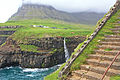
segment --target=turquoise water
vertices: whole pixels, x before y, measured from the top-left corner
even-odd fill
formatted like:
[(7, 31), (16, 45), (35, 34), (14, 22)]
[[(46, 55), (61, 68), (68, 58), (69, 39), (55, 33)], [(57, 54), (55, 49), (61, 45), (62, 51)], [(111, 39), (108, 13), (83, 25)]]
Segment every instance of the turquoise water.
[(9, 67), (2, 69), (0, 69), (0, 80), (43, 80), (45, 76), (53, 72), (58, 69), (58, 66), (54, 66), (54, 67), (42, 69), (34, 68), (36, 69), (31, 69), (27, 68), (23, 69), (19, 67)]

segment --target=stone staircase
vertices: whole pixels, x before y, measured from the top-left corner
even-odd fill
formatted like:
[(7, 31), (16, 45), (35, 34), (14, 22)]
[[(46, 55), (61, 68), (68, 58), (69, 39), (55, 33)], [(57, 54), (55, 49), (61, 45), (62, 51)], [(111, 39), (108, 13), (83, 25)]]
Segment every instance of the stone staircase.
[[(81, 70), (73, 71), (70, 76), (69, 75), (67, 80), (99, 80), (103, 77), (102, 76), (106, 70), (107, 68), (111, 63), (115, 56), (120, 50), (120, 36), (118, 35), (120, 32), (120, 26), (118, 26), (112, 29), (109, 30), (111, 30), (116, 34), (112, 35), (105, 35), (105, 39), (99, 43), (101, 44), (97, 46), (99, 47), (97, 48), (99, 49), (95, 50), (95, 54), (90, 54), (88, 59), (86, 60), (86, 64), (80, 66)], [(105, 80), (110, 80), (110, 78), (111, 76), (120, 75), (120, 56), (118, 56), (116, 60), (109, 70), (104, 79)]]

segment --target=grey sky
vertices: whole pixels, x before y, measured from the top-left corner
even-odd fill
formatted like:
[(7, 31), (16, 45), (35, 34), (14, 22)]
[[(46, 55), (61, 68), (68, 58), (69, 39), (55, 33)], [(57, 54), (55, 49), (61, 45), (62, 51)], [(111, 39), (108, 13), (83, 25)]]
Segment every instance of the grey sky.
[[(78, 12), (87, 11), (102, 12), (107, 12), (111, 6), (115, 3), (116, 0), (24, 0), (24, 2), (25, 3), (31, 3), (44, 4), (51, 5), (57, 9), (60, 10), (70, 12)], [(0, 23), (3, 22), (7, 21), (10, 17), (12, 15), (17, 12), (18, 8), (22, 5), (22, 2), (23, 0), (1, 0), (0, 3), (0, 12), (1, 10), (0, 17)]]
[(24, 2), (33, 3), (38, 3), (51, 5), (55, 7), (57, 9), (69, 12), (76, 12), (87, 11), (102, 12), (107, 12), (111, 6), (115, 3), (116, 0), (24, 0)]

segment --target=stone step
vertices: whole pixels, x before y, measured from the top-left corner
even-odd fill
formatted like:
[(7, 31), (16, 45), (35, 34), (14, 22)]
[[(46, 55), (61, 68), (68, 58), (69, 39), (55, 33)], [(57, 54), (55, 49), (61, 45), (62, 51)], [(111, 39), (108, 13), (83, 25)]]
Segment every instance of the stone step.
[(84, 79), (83, 75), (88, 72), (84, 70), (78, 70), (76, 71), (72, 71), (72, 75), (69, 75), (67, 79), (65, 80), (90, 80), (85, 78)]
[(73, 77), (65, 80), (80, 80), (81, 78), (76, 79), (76, 78)]
[(105, 49), (117, 50), (120, 50), (120, 46), (115, 46), (103, 45), (98, 45), (98, 48), (106, 50)]
[(120, 26), (115, 26), (115, 28), (120, 28)]
[(112, 55), (114, 56), (120, 51), (108, 51), (100, 50), (96, 50), (94, 51), (98, 54), (108, 55)]
[(114, 28), (112, 29), (109, 30), (116, 31), (120, 31), (120, 28)]
[[(93, 59), (97, 59), (101, 60), (112, 61), (113, 60), (115, 56), (111, 55), (107, 55), (95, 54), (90, 54), (89, 56), (89, 60), (90, 58)], [(120, 56), (118, 56), (116, 60), (116, 62), (120, 62)]]
[[(95, 59), (88, 59), (86, 60), (87, 64), (95, 66), (104, 67), (106, 68), (107, 67), (111, 64), (111, 61), (102, 61)], [(120, 70), (120, 62), (114, 62), (114, 63), (111, 67), (111, 69)]]
[(110, 38), (120, 38), (120, 36), (118, 35), (105, 35), (105, 37)]
[(75, 70), (77, 71), (72, 71), (72, 76), (77, 75), (75, 76), (81, 77), (89, 71), (83, 70)]
[[(86, 74), (84, 74), (83, 78), (84, 77), (90, 80), (100, 80), (102, 77), (102, 75), (94, 72), (88, 71), (88, 73)], [(106, 77), (102, 80), (109, 80), (111, 79), (107, 76), (104, 76)]]
[(83, 77), (79, 80), (83, 80), (81, 79), (83, 78), (89, 80), (101, 80), (99, 79), (103, 76), (102, 75), (97, 73), (84, 70), (78, 70), (74, 72), (74, 75), (76, 75), (80, 77)]
[[(99, 74), (104, 74), (104, 72), (105, 72), (107, 68), (97, 66), (85, 65), (81, 65), (81, 70), (88, 70), (92, 72), (95, 72)], [(120, 74), (120, 70), (109, 69), (109, 70), (106, 75), (107, 76), (112, 76), (119, 75)]]
[(112, 42), (120, 42), (120, 38), (105, 38), (104, 41), (108, 41), (107, 42), (109, 41)]
[(90, 79), (82, 78), (79, 80), (88, 80)]
[(116, 34), (119, 34), (120, 32), (120, 31), (112, 31)]
[(74, 75), (69, 76), (66, 80), (80, 80), (81, 78), (81, 77)]
[(107, 42), (108, 41), (104, 42), (100, 42), (101, 45), (113, 45), (120, 46), (120, 42), (111, 42), (113, 41), (109, 42), (111, 41)]

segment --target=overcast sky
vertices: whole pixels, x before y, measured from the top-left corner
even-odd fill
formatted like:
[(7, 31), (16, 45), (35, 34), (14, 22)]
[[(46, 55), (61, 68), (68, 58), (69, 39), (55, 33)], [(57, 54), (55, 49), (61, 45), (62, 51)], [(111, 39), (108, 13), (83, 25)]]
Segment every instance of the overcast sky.
[[(24, 3), (35, 3), (51, 5), (57, 9), (64, 11), (71, 12), (79, 12), (86, 11), (97, 12), (101, 12), (99, 13), (103, 12), (107, 12), (111, 6), (115, 3), (116, 0), (24, 0)], [(8, 20), (8, 18), (16, 12), (17, 12), (18, 8), (22, 5), (22, 0), (0, 0), (0, 22), (4, 22)]]

